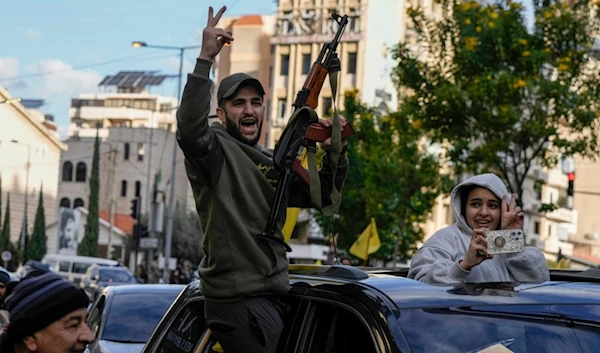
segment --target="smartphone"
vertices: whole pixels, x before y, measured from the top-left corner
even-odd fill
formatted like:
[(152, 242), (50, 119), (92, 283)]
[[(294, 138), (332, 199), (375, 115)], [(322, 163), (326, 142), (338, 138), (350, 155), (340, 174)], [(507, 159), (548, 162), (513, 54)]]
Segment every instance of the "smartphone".
[(519, 229), (507, 229), (505, 230), (494, 230), (486, 232), (488, 247), (487, 249), (489, 254), (503, 254), (524, 252), (525, 244), (523, 231)]

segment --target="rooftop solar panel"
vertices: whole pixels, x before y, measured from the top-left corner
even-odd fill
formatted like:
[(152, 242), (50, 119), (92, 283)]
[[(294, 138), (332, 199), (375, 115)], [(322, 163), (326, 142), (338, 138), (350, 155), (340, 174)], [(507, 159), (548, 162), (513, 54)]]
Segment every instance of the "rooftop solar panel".
[(162, 75), (156, 75), (157, 71), (148, 72), (142, 71), (122, 71), (113, 76), (107, 76), (100, 82), (99, 86), (107, 86), (128, 87), (142, 87), (154, 85), (154, 86), (162, 84), (167, 77), (176, 77), (178, 76)]

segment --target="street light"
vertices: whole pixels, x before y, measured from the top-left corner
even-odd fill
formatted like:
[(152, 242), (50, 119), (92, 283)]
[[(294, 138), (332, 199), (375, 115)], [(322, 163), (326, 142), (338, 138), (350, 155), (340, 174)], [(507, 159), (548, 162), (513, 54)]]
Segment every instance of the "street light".
[[(174, 196), (175, 192), (176, 164), (178, 145), (176, 137), (174, 137), (172, 162), (171, 181), (171, 188), (169, 196), (169, 205), (167, 219), (167, 227), (165, 239), (165, 252), (164, 256), (165, 260), (165, 270), (163, 273), (163, 278), (166, 283), (169, 279), (169, 269), (168, 265), (171, 254), (173, 231), (174, 203), (175, 204)], [(169, 50), (175, 50), (179, 51), (179, 60), (178, 85), (177, 98), (179, 103), (181, 98), (182, 74), (183, 58), (185, 50), (192, 49), (196, 49), (202, 47), (198, 45), (181, 47), (171, 46), (149, 45), (145, 42), (139, 41), (132, 42), (132, 47), (137, 48), (142, 47)]]

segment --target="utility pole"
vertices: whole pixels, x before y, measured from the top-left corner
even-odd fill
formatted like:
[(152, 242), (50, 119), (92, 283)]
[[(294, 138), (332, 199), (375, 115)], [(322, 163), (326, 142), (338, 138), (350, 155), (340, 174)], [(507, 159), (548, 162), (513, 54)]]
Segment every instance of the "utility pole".
[[(110, 175), (109, 180), (109, 223), (110, 223), (108, 236), (107, 257), (109, 259), (111, 255), (112, 245), (112, 240), (114, 220), (115, 206), (115, 199), (114, 195), (115, 187), (116, 162), (117, 154), (117, 150), (112, 147), (112, 144), (109, 144), (110, 148), (111, 162), (112, 166)], [(123, 257), (124, 247), (120, 257)]]

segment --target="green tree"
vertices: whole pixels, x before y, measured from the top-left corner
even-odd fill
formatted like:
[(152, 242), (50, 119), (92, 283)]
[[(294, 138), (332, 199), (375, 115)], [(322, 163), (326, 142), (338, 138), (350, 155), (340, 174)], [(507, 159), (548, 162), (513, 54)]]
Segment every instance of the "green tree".
[(196, 212), (189, 212), (185, 210), (177, 202), (175, 209), (175, 215), (173, 221), (173, 233), (172, 256), (176, 258), (189, 260), (193, 264), (198, 264), (203, 256), (202, 248), (203, 234), (198, 215)]
[(383, 246), (372, 257), (394, 262), (410, 257), (415, 248), (415, 243), (423, 238), (422, 225), (426, 220), (438, 196), (448, 191), (450, 183), (449, 178), (440, 172), (440, 161), (431, 147), (423, 143), (421, 129), (400, 112), (392, 113), (382, 117), (356, 100), (356, 92), (347, 92), (345, 96), (345, 116), (351, 123), (358, 135), (349, 139), (347, 153), (350, 162), (349, 173), (345, 184), (339, 222), (336, 226), (336, 232), (340, 233), (340, 247), (348, 248), (374, 216)]
[(25, 248), (24, 261), (33, 260), (41, 261), (47, 250), (46, 245), (47, 242), (45, 221), (44, 204), (42, 188), (40, 188), (39, 199), (35, 219), (33, 233)]
[(590, 9), (597, 10), (599, 6), (588, 1), (534, 1), (535, 15), (534, 30), (528, 31), (521, 4), (508, 0), (486, 5), (473, 1), (443, 0), (442, 7), (445, 11), (442, 21), (434, 22), (425, 17), (420, 9), (410, 8), (408, 13), (414, 25), (419, 52), (406, 43), (399, 44), (393, 52), (398, 64), (393, 73), (401, 95), (403, 114), (420, 123), (432, 141), (444, 143), (448, 148), (448, 157), (456, 173), (493, 171), (503, 178), (512, 192), (516, 192), (522, 200), (525, 179), (534, 165), (554, 167), (562, 156), (580, 155), (586, 157), (598, 155), (599, 69), (592, 52), (593, 34), (598, 28), (598, 18), (591, 15)]
[(81, 243), (78, 248), (78, 255), (97, 257), (99, 256), (99, 248), (98, 244), (99, 230), (99, 159), (100, 139), (97, 131), (94, 147), (92, 167), (90, 178), (90, 187), (88, 215), (87, 214), (85, 229), (85, 233)]
[(1, 234), (0, 239), (0, 248), (1, 250), (5, 250), (9, 249), (10, 241), (10, 194), (7, 194), (6, 208), (3, 225)]

